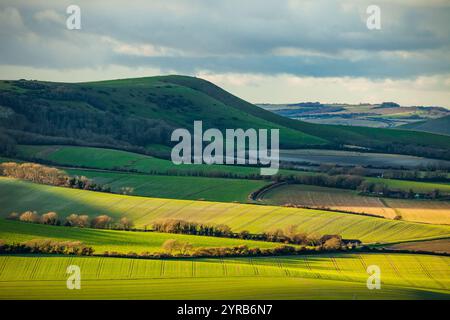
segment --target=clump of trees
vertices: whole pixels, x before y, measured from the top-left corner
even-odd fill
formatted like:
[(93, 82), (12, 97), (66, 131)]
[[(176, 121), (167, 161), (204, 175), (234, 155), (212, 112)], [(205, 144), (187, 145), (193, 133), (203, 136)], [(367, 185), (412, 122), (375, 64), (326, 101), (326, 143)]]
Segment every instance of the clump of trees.
[(65, 221), (64, 226), (75, 227), (83, 228), (89, 226), (89, 216), (87, 215), (70, 214), (70, 215), (66, 217)]
[(58, 214), (55, 212), (49, 212), (44, 214), (43, 214), (40, 219), (41, 223), (51, 225), (56, 225), (60, 224), (60, 222), (58, 218)]
[(20, 221), (25, 222), (36, 223), (40, 223), (40, 217), (37, 213), (36, 211), (26, 211), (20, 215), (19, 218)]
[(121, 217), (116, 225), (116, 229), (123, 230), (130, 230), (134, 228), (134, 222), (130, 219), (126, 217)]
[(113, 219), (107, 215), (101, 215), (97, 216), (92, 219), (90, 224), (91, 228), (102, 229), (111, 229), (113, 225)]
[(95, 183), (91, 180), (84, 176), (78, 176), (70, 177), (63, 171), (56, 168), (34, 163), (23, 163), (8, 162), (0, 164), (0, 174), (8, 177), (30, 181), (36, 183), (58, 186), (74, 188), (86, 190), (105, 192), (112, 192), (110, 187)]
[(92, 247), (84, 245), (81, 241), (57, 241), (49, 239), (34, 239), (28, 241), (17, 243), (11, 243), (9, 244), (2, 240), (0, 240), (0, 253), (5, 254), (20, 254), (31, 253), (54, 254), (76, 255), (80, 255), (87, 256), (93, 255), (94, 251)]
[(103, 192), (111, 192), (111, 187), (108, 186), (95, 183), (91, 180), (84, 176), (74, 176), (72, 177), (68, 177), (67, 179), (67, 183), (63, 186), (66, 186), (72, 188), (94, 191)]
[(43, 165), (32, 163), (23, 163), (8, 162), (0, 164), (0, 171), (2, 175), (9, 177), (26, 180), (37, 183), (60, 186), (65, 186), (68, 180), (68, 177), (64, 171), (55, 168), (49, 167)]
[(193, 245), (190, 243), (186, 241), (182, 241), (174, 239), (168, 239), (163, 243), (162, 248), (170, 254), (174, 253), (172, 252), (177, 252), (181, 255), (185, 255), (193, 249)]

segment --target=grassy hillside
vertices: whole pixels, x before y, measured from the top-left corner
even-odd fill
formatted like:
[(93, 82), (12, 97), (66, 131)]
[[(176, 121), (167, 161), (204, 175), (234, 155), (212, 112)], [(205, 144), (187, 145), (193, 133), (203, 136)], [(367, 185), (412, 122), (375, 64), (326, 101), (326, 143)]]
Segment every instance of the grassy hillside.
[(298, 231), (320, 235), (329, 234), (340, 234), (345, 238), (357, 238), (367, 243), (376, 242), (390, 242), (423, 239), (450, 236), (450, 226), (442, 226), (421, 224), (323, 211), (244, 204), (150, 198), (103, 193), (35, 184), (7, 178), (0, 178), (0, 215), (4, 217), (13, 211), (18, 212), (29, 210), (35, 210), (41, 213), (55, 211), (63, 216), (73, 213), (80, 213), (92, 215), (108, 214), (114, 217), (129, 216), (139, 228), (159, 219), (172, 218), (229, 225), (235, 232), (246, 230), (257, 233), (284, 227), (291, 225), (296, 225)]
[[(57, 256), (41, 258), (30, 256), (0, 256), (0, 299), (200, 299), (428, 299), (432, 298), (449, 299), (450, 294), (449, 269), (450, 258), (419, 255), (379, 254), (362, 254), (360, 255), (326, 255), (317, 256), (213, 259), (155, 260), (118, 259), (89, 257), (67, 257)], [(370, 265), (378, 265), (382, 271), (382, 285), (380, 290), (368, 290), (366, 286), (367, 275), (366, 268)], [(66, 269), (69, 265), (78, 265), (82, 273), (81, 290), (67, 290), (66, 285), (67, 276)]]
[(435, 119), (431, 119), (426, 121), (422, 121), (414, 123), (401, 126), (400, 129), (406, 129), (418, 131), (423, 131), (428, 132), (445, 135), (450, 135), (450, 116), (446, 116), (441, 118)]
[(222, 89), (207, 81), (195, 78), (180, 76), (160, 77), (160, 79), (167, 83), (174, 83), (192, 88), (206, 94), (247, 113), (270, 122), (300, 131), (339, 144), (345, 144), (372, 147), (380, 149), (389, 149), (388, 144), (399, 144), (398, 149), (403, 145), (419, 146), (428, 147), (433, 146), (439, 149), (448, 149), (450, 146), (450, 139), (447, 137), (420, 132), (409, 132), (405, 130), (395, 130), (375, 128), (325, 125), (314, 124), (282, 117), (274, 113), (269, 112), (234, 96)]
[(348, 144), (374, 148), (378, 150), (444, 157), (449, 157), (450, 137), (406, 130), (397, 130), (312, 124), (285, 118), (255, 106), (236, 97), (209, 82), (198, 78), (179, 76), (166, 76), (71, 84), (30, 81), (0, 81), (0, 101), (2, 117), (0, 123), (0, 128), (7, 128), (7, 133), (22, 143), (93, 144), (147, 152), (155, 144), (170, 145), (170, 133), (177, 127), (192, 128), (194, 120), (202, 120), (205, 128), (280, 128), (281, 145), (286, 148), (299, 148), (307, 146), (341, 145)]
[(268, 248), (280, 246), (280, 244), (268, 242), (201, 236), (186, 235), (151, 232), (137, 232), (110, 230), (70, 228), (69, 227), (53, 226), (12, 221), (0, 219), (0, 239), (9, 242), (21, 242), (36, 239), (52, 239), (60, 241), (81, 241), (85, 244), (94, 248), (96, 253), (100, 254), (106, 251), (114, 251), (124, 253), (133, 252), (137, 253), (148, 252), (162, 252), (161, 246), (167, 239), (175, 239), (189, 242), (195, 247), (210, 247), (233, 246), (244, 244), (250, 247)]
[(366, 213), (385, 217), (391, 219), (400, 216), (402, 220), (427, 223), (442, 224), (450, 224), (450, 202), (446, 201), (414, 200), (381, 198), (365, 196), (361, 196), (355, 191), (331, 188), (303, 185), (283, 185), (276, 188), (271, 189), (263, 194), (260, 200), (265, 203), (274, 205), (293, 204), (316, 208), (328, 208), (334, 210), (339, 210), (358, 213)]
[(0, 120), (0, 127), (26, 132), (23, 135), (9, 132), (20, 140), (33, 140), (38, 138), (28, 135), (40, 135), (39, 140), (53, 141), (47, 136), (64, 138), (66, 144), (72, 144), (66, 139), (73, 139), (72, 143), (94, 143), (101, 145), (116, 146), (122, 149), (137, 148), (144, 150), (150, 145), (155, 144), (169, 145), (171, 132), (176, 128), (192, 128), (195, 120), (202, 120), (205, 128), (217, 128), (223, 130), (227, 128), (251, 128), (280, 129), (281, 144), (287, 147), (299, 147), (307, 145), (321, 145), (327, 143), (326, 140), (303, 133), (297, 130), (278, 125), (244, 112), (213, 97), (186, 86), (164, 82), (172, 77), (152, 77), (146, 78), (70, 84), (33, 81), (12, 81), (0, 83), (0, 103), (3, 113), (7, 115)]

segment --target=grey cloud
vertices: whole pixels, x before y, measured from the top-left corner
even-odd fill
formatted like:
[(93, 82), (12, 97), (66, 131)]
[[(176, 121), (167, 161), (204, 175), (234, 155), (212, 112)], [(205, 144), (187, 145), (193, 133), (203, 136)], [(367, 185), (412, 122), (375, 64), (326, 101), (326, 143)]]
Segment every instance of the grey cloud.
[[(205, 70), (220, 72), (248, 72), (272, 74), (283, 73), (318, 76), (412, 77), (418, 75), (450, 72), (449, 54), (450, 50), (450, 7), (445, 2), (435, 1), (426, 8), (417, 1), (400, 1), (396, 4), (381, 0), (383, 26), (381, 31), (369, 31), (365, 26), (364, 18), (367, 1), (259, 1), (253, 0), (203, 1), (199, 0), (181, 1), (115, 1), (78, 1), (82, 11), (82, 31), (68, 31), (57, 17), (65, 18), (65, 9), (72, 1), (58, 1), (50, 4), (46, 1), (7, 1), (0, 3), (0, 12), (16, 10), (23, 24), (19, 25), (14, 21), (0, 21), (1, 30), (0, 64), (55, 68), (78, 68), (117, 64), (128, 66), (148, 66), (187, 73)], [(155, 57), (139, 57), (113, 47), (115, 42), (131, 46), (159, 46), (170, 49), (161, 52), (179, 52), (179, 55)], [(280, 48), (300, 49), (297, 55), (285, 56), (273, 53)], [(384, 52), (404, 52), (404, 56), (388, 55)], [(113, 42), (103, 41), (104, 36), (110, 38)], [(309, 55), (301, 52), (314, 52), (318, 55)], [(347, 52), (355, 52), (358, 58)]]

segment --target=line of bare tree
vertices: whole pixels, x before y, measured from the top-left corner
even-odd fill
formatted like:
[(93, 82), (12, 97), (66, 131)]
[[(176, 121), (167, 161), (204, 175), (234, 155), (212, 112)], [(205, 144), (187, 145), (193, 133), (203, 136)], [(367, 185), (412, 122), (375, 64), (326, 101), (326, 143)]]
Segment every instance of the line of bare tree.
[(31, 253), (54, 254), (76, 255), (80, 255), (87, 256), (93, 255), (94, 251), (92, 247), (84, 245), (81, 241), (57, 241), (49, 239), (34, 239), (32, 240), (16, 243), (7, 243), (3, 240), (0, 240), (0, 254), (18, 254)]
[(56, 212), (50, 212), (40, 215), (35, 211), (26, 211), (21, 214), (13, 212), (6, 218), (9, 220), (15, 220), (32, 223), (43, 224), (58, 226), (62, 226), (84, 228), (91, 227), (89, 228), (104, 229), (129, 230), (133, 229), (134, 225), (133, 221), (125, 216), (116, 221), (111, 217), (104, 214), (96, 216), (92, 219), (87, 215), (71, 214), (61, 220)]

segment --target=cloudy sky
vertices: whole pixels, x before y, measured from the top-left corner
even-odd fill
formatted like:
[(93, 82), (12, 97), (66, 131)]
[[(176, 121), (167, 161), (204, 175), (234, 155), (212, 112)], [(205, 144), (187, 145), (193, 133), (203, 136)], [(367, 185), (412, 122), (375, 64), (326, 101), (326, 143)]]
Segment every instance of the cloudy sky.
[[(335, 0), (172, 0), (46, 1), (0, 0), (0, 79), (16, 79), (21, 78), (72, 82), (169, 74), (184, 74), (203, 77), (252, 102), (267, 102), (276, 103), (309, 101), (361, 103), (370, 102), (395, 101), (405, 105), (438, 105), (450, 107), (450, 0)], [(81, 30), (67, 30), (66, 25), (66, 7), (76, 3), (81, 9)], [(369, 30), (366, 25), (367, 15), (366, 10), (371, 3), (381, 7), (381, 30)]]

